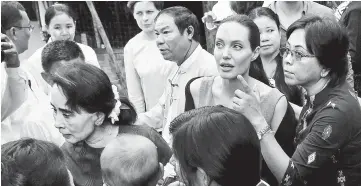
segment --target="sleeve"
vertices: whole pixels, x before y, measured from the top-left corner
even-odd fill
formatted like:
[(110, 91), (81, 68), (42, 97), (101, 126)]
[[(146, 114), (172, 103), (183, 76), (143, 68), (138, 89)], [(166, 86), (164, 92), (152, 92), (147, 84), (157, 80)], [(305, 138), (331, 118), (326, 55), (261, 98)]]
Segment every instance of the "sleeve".
[(155, 129), (162, 129), (163, 127), (164, 114), (166, 99), (167, 92), (166, 89), (163, 93), (163, 94), (156, 105), (148, 111), (144, 113), (139, 114), (137, 124), (143, 125), (147, 125)]
[(86, 63), (96, 66), (96, 67), (101, 68), (99, 63), (98, 60), (97, 56), (95, 52), (91, 47), (87, 46), (85, 47), (87, 47), (87, 51), (85, 55), (84, 53), (86, 59)]
[(325, 163), (330, 163), (330, 160), (335, 157), (338, 150), (348, 138), (349, 130), (347, 126), (348, 119), (346, 114), (338, 108), (338, 105), (331, 101), (321, 110), (317, 115), (313, 124), (313, 126), (310, 132), (301, 144), (299, 144), (289, 163), (289, 165), (283, 178), (281, 185), (297, 185), (297, 183), (305, 183), (314, 171), (324, 166)]
[[(345, 24), (347, 32), (350, 42), (350, 47), (349, 51), (351, 56), (351, 60), (353, 64), (360, 63), (361, 63), (361, 23), (360, 25), (361, 19), (361, 11), (357, 10), (355, 10), (350, 12), (348, 21)], [(361, 67), (361, 64), (357, 64), (357, 67)]]
[(128, 44), (124, 49), (124, 62), (126, 78), (126, 82), (128, 91), (128, 95), (130, 100), (133, 104), (138, 114), (146, 111), (145, 104), (145, 100), (143, 92), (141, 85), (141, 80), (134, 66), (131, 50), (130, 49)]
[[(2, 80), (1, 91), (1, 121), (2, 121), (12, 114), (14, 111), (20, 107), (23, 102), (27, 99), (27, 80), (24, 72), (22, 72), (20, 68), (5, 68), (7, 75), (6, 81), (4, 83)], [(6, 76), (1, 76), (4, 77)]]

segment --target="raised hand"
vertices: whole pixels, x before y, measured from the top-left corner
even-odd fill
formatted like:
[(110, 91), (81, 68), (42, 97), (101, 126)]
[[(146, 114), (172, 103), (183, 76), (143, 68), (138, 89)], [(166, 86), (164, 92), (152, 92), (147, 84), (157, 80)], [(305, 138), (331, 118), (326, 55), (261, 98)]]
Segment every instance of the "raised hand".
[(237, 78), (240, 82), (242, 87), (241, 86), (241, 90), (239, 89), (238, 88), (235, 92), (235, 96), (232, 101), (233, 103), (232, 102), (233, 109), (241, 113), (242, 114), (252, 123), (263, 117), (260, 106), (260, 95), (259, 91), (255, 85), (253, 89), (250, 88), (248, 84), (241, 75), (238, 75)]
[(18, 53), (16, 47), (12, 41), (4, 34), (1, 34), (1, 49), (4, 54), (4, 59), (0, 59), (5, 62), (7, 66), (7, 68), (16, 68), (20, 66), (20, 61), (18, 55)]

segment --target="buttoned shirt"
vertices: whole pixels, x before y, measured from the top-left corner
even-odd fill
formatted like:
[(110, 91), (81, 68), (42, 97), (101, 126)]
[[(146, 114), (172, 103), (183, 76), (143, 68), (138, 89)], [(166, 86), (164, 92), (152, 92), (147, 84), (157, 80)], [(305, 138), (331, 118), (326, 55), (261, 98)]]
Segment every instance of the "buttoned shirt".
[(290, 160), (285, 174), (280, 185), (303, 185), (314, 186), (318, 185), (337, 186), (347, 185), (354, 186), (361, 184), (361, 110), (355, 94), (349, 85), (345, 81), (342, 84), (335, 87), (327, 87), (319, 93), (314, 96), (314, 100), (308, 97), (308, 102), (301, 112), (299, 121), (301, 122), (297, 128), (297, 136), (295, 140), (297, 147), (295, 152)]
[(126, 80), (129, 98), (135, 107), (138, 113), (142, 113), (149, 110), (156, 105), (163, 92), (166, 85), (168, 76), (177, 66), (174, 62), (168, 61), (164, 59), (159, 50), (154, 40), (150, 40), (144, 39), (144, 34), (142, 32), (138, 34), (128, 42), (124, 49), (124, 63), (126, 76)]
[(178, 68), (172, 71), (168, 78), (168, 83), (167, 83), (163, 94), (159, 100), (156, 106), (149, 111), (139, 115), (139, 120), (141, 124), (146, 124), (154, 128), (159, 129), (163, 129), (162, 135), (169, 145), (171, 141), (169, 131), (169, 125), (172, 120), (180, 114), (184, 112), (185, 102), (185, 86), (189, 80), (195, 77), (201, 76), (205, 76), (218, 75), (216, 63), (213, 55), (212, 55), (205, 50), (199, 45), (190, 56), (190, 57), (183, 62)]

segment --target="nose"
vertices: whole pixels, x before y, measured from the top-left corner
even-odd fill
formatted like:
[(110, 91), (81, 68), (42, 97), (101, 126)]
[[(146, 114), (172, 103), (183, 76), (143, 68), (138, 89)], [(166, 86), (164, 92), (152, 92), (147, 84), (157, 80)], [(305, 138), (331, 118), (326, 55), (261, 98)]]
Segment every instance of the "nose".
[(160, 34), (158, 34), (156, 38), (156, 42), (157, 46), (164, 44), (165, 40), (164, 42), (164, 37)]
[(58, 113), (54, 113), (54, 117), (55, 121), (54, 124), (55, 122), (54, 126), (59, 129), (60, 128), (64, 128), (64, 120), (62, 114)]
[(229, 46), (228, 48), (227, 46), (223, 48), (222, 58), (226, 60), (229, 59), (230, 59), (229, 49), (230, 51)]
[(269, 40), (269, 38), (267, 34), (263, 33), (262, 34), (261, 32), (260, 37), (261, 42), (264, 42)]
[(285, 56), (283, 56), (283, 63), (284, 67), (286, 65), (292, 65), (293, 63), (293, 58), (291, 53), (290, 53)]
[(69, 33), (69, 29), (65, 28), (62, 28), (61, 31), (61, 35), (67, 35)]
[(143, 16), (143, 20), (144, 22), (148, 21), (149, 17), (147, 13), (144, 13)]

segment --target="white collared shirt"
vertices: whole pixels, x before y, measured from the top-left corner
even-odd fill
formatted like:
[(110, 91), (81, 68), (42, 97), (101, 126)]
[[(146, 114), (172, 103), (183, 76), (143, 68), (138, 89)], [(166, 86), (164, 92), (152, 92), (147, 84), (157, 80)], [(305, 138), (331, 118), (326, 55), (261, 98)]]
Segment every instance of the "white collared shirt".
[(142, 31), (134, 37), (128, 42), (124, 48), (124, 63), (126, 76), (126, 80), (129, 98), (135, 107), (138, 114), (145, 112), (149, 110), (156, 105), (163, 92), (167, 82), (167, 78), (173, 69), (177, 68), (176, 64), (170, 61), (165, 60), (161, 54), (156, 44), (155, 40), (148, 40), (144, 39), (144, 35)]
[(178, 69), (174, 69), (168, 78), (168, 82), (166, 86), (162, 96), (159, 100), (158, 104), (149, 111), (145, 113), (139, 114), (139, 124), (146, 124), (154, 128), (159, 129), (163, 129), (162, 135), (168, 144), (170, 144), (171, 140), (169, 132), (169, 125), (172, 120), (180, 114), (184, 112), (185, 106), (185, 87), (189, 80), (195, 77), (202, 76), (207, 76), (218, 75), (216, 63), (213, 55), (212, 55), (205, 50), (199, 45), (191, 55), (188, 59), (181, 64)]

